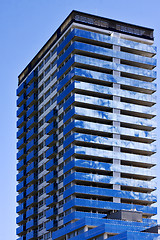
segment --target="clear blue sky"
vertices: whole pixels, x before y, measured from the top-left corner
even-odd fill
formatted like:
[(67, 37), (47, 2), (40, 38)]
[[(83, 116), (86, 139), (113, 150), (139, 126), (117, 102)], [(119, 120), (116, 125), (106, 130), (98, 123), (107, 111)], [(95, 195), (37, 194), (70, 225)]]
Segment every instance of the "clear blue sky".
[[(0, 190), (1, 194), (0, 201), (0, 240), (16, 240), (15, 231), (15, 217), (16, 219), (15, 209), (16, 205), (15, 201), (16, 195), (15, 190), (16, 180), (15, 182), (16, 166), (16, 97), (17, 77), (23, 69), (53, 33), (66, 17), (73, 9), (86, 12), (135, 24), (153, 28), (155, 29), (155, 42), (160, 50), (160, 0), (72, 0), (0, 0), (0, 67), (0, 77), (1, 81), (0, 94), (1, 99), (0, 104), (1, 115), (0, 122), (0, 159), (1, 163), (0, 172)], [(158, 122), (160, 122), (160, 100), (158, 97)], [(158, 128), (158, 138), (160, 138), (160, 125)], [(160, 163), (158, 166), (158, 175), (160, 171)], [(159, 96), (160, 89), (158, 86), (158, 92), (157, 96)], [(158, 148), (160, 148), (160, 141), (158, 141)], [(157, 154), (160, 155), (160, 149)], [(160, 53), (156, 58), (160, 57)], [(160, 183), (160, 176), (158, 180)], [(160, 218), (160, 211), (159, 213), (159, 220)], [(159, 77), (159, 71), (157, 67)]]

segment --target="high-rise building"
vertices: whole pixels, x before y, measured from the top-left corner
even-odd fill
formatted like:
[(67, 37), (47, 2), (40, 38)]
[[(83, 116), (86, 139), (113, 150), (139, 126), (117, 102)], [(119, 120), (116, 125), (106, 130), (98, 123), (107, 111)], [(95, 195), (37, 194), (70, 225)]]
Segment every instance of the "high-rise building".
[(156, 75), (154, 69), (156, 65), (156, 47), (154, 46), (153, 29), (147, 28), (79, 12), (73, 11), (26, 67), (19, 76), (17, 95), (18, 138), (17, 147), (18, 151), (17, 156), (17, 179), (18, 183), (17, 188), (17, 214), (17, 240), (45, 239), (62, 240), (72, 239), (77, 240), (128, 239), (158, 239), (158, 232), (157, 221), (151, 218), (157, 214), (155, 204), (157, 200), (155, 192), (156, 188), (155, 159), (156, 148), (155, 143), (156, 113), (155, 109)]

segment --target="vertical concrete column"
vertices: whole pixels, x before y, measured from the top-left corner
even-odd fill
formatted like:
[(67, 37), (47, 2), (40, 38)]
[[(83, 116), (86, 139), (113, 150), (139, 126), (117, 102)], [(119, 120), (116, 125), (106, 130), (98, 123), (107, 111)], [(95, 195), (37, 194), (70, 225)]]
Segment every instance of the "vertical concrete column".
[[(115, 159), (113, 159), (113, 164), (115, 167), (115, 169), (117, 165), (117, 168), (121, 163), (119, 159), (117, 158)], [(120, 178), (120, 171), (119, 173), (116, 169), (115, 171), (113, 171), (113, 176), (115, 179), (116, 181), (116, 178)], [(117, 93), (118, 91), (119, 88), (120, 90), (120, 84), (118, 83), (113, 83), (113, 89), (115, 89)], [(120, 134), (113, 134), (113, 139), (115, 142), (119, 140), (120, 140)], [(120, 97), (116, 95), (113, 95), (113, 101), (118, 103), (119, 101), (120, 103)], [(120, 122), (118, 121), (113, 121), (113, 127), (119, 128), (120, 126)], [(120, 77), (120, 72), (116, 70), (113, 70), (113, 76)], [(121, 151), (120, 147), (116, 146), (113, 147), (113, 152), (117, 152), (117, 153)], [(117, 184), (113, 184), (113, 189), (118, 190), (122, 189), (121, 188), (121, 186)], [(120, 203), (121, 201), (121, 199), (117, 197), (113, 197), (113, 202)], [(113, 51), (120, 51), (120, 46), (114, 45), (113, 46)], [(118, 64), (120, 64), (120, 59), (118, 58), (113, 58), (113, 63)], [(114, 107), (113, 112), (115, 114), (120, 114), (120, 110), (118, 108)], [(113, 37), (119, 37), (119, 35), (118, 33), (114, 33)]]

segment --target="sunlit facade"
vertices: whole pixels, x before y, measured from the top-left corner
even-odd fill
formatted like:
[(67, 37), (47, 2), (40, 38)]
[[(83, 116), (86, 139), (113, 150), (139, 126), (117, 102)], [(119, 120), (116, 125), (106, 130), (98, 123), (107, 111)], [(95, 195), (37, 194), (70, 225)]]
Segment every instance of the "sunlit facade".
[(154, 46), (153, 29), (138, 26), (79, 12), (73, 11), (62, 24), (19, 76), (19, 82), (17, 92), (17, 115), (18, 119), (17, 144), (17, 171), (17, 193), (17, 210), (18, 216), (16, 220), (18, 240), (42, 239), (57, 240), (80, 240), (127, 239), (158, 239), (158, 229), (156, 220), (151, 218), (157, 214), (156, 204), (157, 198), (155, 193), (156, 187), (155, 159), (156, 147), (155, 123), (156, 107), (156, 73), (154, 69), (156, 65), (156, 47)]

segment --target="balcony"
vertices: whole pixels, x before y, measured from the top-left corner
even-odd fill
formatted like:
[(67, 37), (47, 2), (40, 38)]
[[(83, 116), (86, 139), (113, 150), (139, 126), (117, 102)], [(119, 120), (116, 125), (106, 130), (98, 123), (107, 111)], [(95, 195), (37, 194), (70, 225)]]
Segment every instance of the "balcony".
[(20, 171), (17, 175), (16, 178), (17, 181), (21, 181), (25, 179), (26, 177), (26, 175), (25, 170)]
[(52, 170), (56, 168), (58, 163), (57, 159), (55, 158), (52, 159), (46, 163), (46, 170)]
[(57, 208), (50, 208), (50, 209), (46, 211), (46, 218), (51, 219), (52, 219), (56, 216), (54, 215), (57, 215), (58, 211)]
[(19, 226), (16, 230), (16, 235), (20, 235), (20, 236), (25, 234), (26, 230), (25, 225), (23, 225)]
[(46, 115), (45, 121), (50, 123), (51, 122), (56, 119), (58, 115), (58, 111), (55, 109), (54, 109)]
[(19, 107), (26, 102), (26, 96), (24, 92), (17, 100), (17, 106)]
[(52, 171), (46, 175), (46, 182), (50, 182), (50, 183), (56, 180), (57, 176), (57, 171)]
[(57, 129), (57, 122), (53, 122), (47, 126), (46, 129), (46, 134), (50, 135), (50, 134), (54, 133)]
[(34, 150), (28, 154), (26, 158), (26, 162), (33, 161), (37, 160), (38, 154), (37, 150)]
[(46, 158), (50, 158), (55, 157), (55, 156), (57, 153), (57, 146), (54, 146), (50, 148), (46, 151)]
[(25, 147), (26, 143), (26, 141), (25, 137), (22, 137), (17, 143), (17, 148), (20, 149), (24, 147)]
[(17, 122), (17, 128), (21, 128), (22, 126), (26, 124), (27, 118), (26, 120), (26, 115), (23, 115)]
[(27, 149), (23, 148), (17, 153), (17, 159), (20, 160), (24, 158), (25, 158), (26, 154), (26, 150)]
[(33, 139), (26, 145), (26, 149), (27, 153), (29, 151), (31, 151), (37, 148), (37, 144), (38, 140), (37, 139)]
[(25, 214), (23, 214), (19, 215), (16, 219), (16, 224), (23, 224), (27, 221), (26, 220)]
[(38, 162), (37, 164), (37, 162), (33, 162), (29, 165), (28, 165), (26, 169), (26, 173), (31, 173), (37, 171)]
[(28, 129), (30, 129), (37, 126), (38, 122), (38, 117), (36, 116), (34, 116), (27, 122), (26, 127)]
[(57, 226), (57, 220), (53, 219), (55, 220), (52, 220), (48, 222), (46, 222), (46, 229), (47, 231), (51, 231), (52, 229), (52, 231), (56, 230)]
[(25, 180), (21, 182), (17, 185), (16, 189), (17, 187), (17, 192), (21, 192), (25, 190), (26, 187)]
[(17, 117), (19, 117), (19, 118), (26, 113), (26, 109), (27, 109), (25, 104), (23, 104), (17, 111)]
[(33, 195), (35, 195), (37, 192), (37, 188), (38, 190), (37, 184), (34, 184), (32, 185), (28, 188), (26, 190), (26, 196)]
[(21, 203), (20, 205), (16, 207), (16, 213), (21, 214), (25, 212), (26, 210), (26, 209), (25, 205), (26, 207), (25, 203)]
[(27, 112), (26, 116), (27, 114), (27, 118), (31, 118), (33, 116), (37, 114), (38, 110), (37, 105), (32, 105)]
[(26, 223), (26, 229), (33, 229), (37, 228), (37, 219), (31, 219), (30, 221)]
[(33, 93), (29, 99), (27, 100), (26, 105), (27, 107), (31, 107), (32, 105), (37, 103), (38, 95), (34, 93)]
[(56, 205), (57, 201), (57, 196), (55, 195), (54, 195), (50, 196), (50, 197), (46, 199), (46, 206), (48, 207), (52, 207), (50, 206)]
[(38, 177), (37, 173), (33, 173), (27, 177), (26, 180), (26, 184), (32, 184), (37, 182)]
[(27, 96), (31, 96), (32, 94), (37, 92), (37, 84), (38, 83), (34, 82), (27, 88), (26, 93)]
[(57, 140), (57, 134), (53, 134), (47, 138), (45, 142), (46, 146), (51, 147), (49, 146), (53, 146), (53, 143), (54, 145)]
[(32, 217), (32, 218), (36, 216), (38, 212), (37, 207), (33, 207), (27, 211), (26, 212), (26, 218)]
[(26, 140), (32, 139), (37, 137), (37, 128), (33, 127), (26, 135)]
[(38, 197), (36, 196), (32, 196), (28, 199), (27, 199), (26, 203), (26, 207), (31, 206), (29, 207), (34, 206), (35, 206), (39, 203), (37, 201)]
[(46, 188), (46, 194), (52, 195), (53, 194), (56, 192), (58, 187), (57, 188), (57, 183), (55, 182), (53, 183), (52, 183), (48, 186)]
[(35, 70), (33, 70), (29, 75), (26, 80), (26, 83), (29, 84), (30, 84), (37, 79), (38, 75), (38, 72)]
[(21, 192), (18, 196), (17, 194), (16, 201), (20, 203), (25, 201), (26, 200), (26, 196), (25, 192)]
[(25, 164), (25, 159), (22, 159), (21, 161), (17, 163), (17, 170), (21, 170), (25, 169), (26, 165), (25, 166), (26, 162)]
[(18, 87), (17, 92), (17, 96), (19, 96), (25, 92), (26, 90), (26, 83), (24, 82)]
[(26, 129), (24, 125), (22, 128), (21, 127), (17, 133), (17, 138), (19, 139), (24, 136), (26, 135)]
[(30, 240), (35, 239), (33, 240), (37, 239), (38, 234), (37, 236), (37, 230), (34, 230), (26, 234), (26, 240)]

